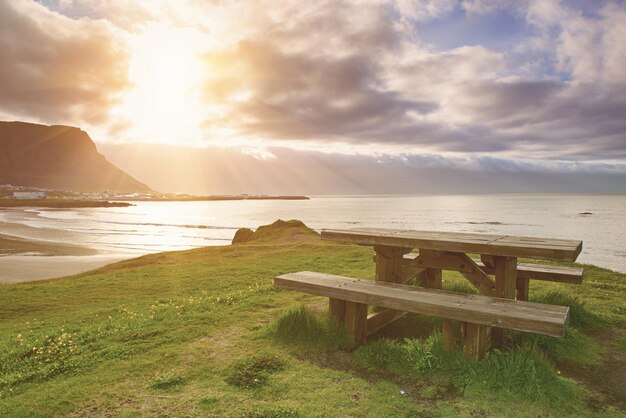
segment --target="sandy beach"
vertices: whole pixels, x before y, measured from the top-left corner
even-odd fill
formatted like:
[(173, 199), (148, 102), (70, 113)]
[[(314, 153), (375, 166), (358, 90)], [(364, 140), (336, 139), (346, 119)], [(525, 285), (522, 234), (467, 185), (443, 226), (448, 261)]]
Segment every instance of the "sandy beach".
[(69, 234), (54, 229), (38, 228), (33, 228), (23, 224), (4, 222), (0, 222), (0, 283), (18, 283), (62, 277), (77, 274), (131, 257), (124, 254), (103, 254), (93, 248), (67, 243), (71, 241)]
[(27, 239), (15, 236), (0, 234), (0, 256), (15, 255), (22, 255), (53, 256), (83, 256), (94, 255), (98, 253), (96, 250), (80, 246), (58, 242), (40, 241)]
[(116, 255), (68, 256), (42, 256), (22, 255), (0, 256), (0, 283), (19, 283), (56, 278), (74, 275), (95, 269), (128, 258), (128, 256)]

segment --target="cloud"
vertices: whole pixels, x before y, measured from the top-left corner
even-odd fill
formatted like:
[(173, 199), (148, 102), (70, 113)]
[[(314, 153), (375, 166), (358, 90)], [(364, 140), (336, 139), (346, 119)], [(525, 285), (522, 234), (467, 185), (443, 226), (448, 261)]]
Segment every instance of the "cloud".
[(244, 193), (257, 194), (349, 194), (446, 193), (467, 194), (478, 193), (553, 192), (626, 192), (626, 164), (586, 163), (561, 161), (543, 162), (498, 158), (485, 155), (462, 157), (446, 157), (436, 154), (369, 155), (357, 154), (350, 155), (310, 151), (300, 151), (287, 148), (269, 148), (272, 158), (260, 158), (237, 149), (214, 148), (196, 149), (181, 147), (127, 144), (123, 145), (102, 145), (98, 148), (114, 163), (126, 169), (130, 174), (160, 191), (212, 194)]
[[(123, 43), (159, 20), (165, 27), (194, 28), (194, 47), (203, 51), (203, 115), (202, 137), (207, 144), (221, 143), (261, 149), (274, 146), (341, 152), (366, 151), (396, 156), (404, 153), (491, 154), (500, 158), (584, 161), (626, 158), (626, 43), (626, 5), (610, 0), (592, 4), (551, 0), (351, 1), (250, 1), (151, 0), (128, 2), (120, 0), (52, 0), (45, 2), (54, 12), (26, 0), (0, 4), (0, 113), (31, 115), (41, 120), (58, 122), (59, 118), (106, 128), (100, 138), (122, 139), (136, 121), (130, 114), (111, 121), (107, 112), (127, 87), (128, 56)], [(476, 20), (485, 35), (498, 34), (497, 21), (486, 19), (503, 14), (514, 16), (517, 33), (503, 46), (490, 47), (458, 39), (453, 49), (425, 43), (419, 36), (426, 24), (458, 29), (459, 20)], [(460, 36), (453, 29), (449, 36)]]
[[(206, 54), (207, 73), (211, 75), (205, 86), (208, 102), (221, 103), (221, 111), (207, 121), (207, 126), (229, 125), (238, 136), (257, 137), (280, 142), (310, 142), (315, 150), (323, 143), (340, 142), (362, 146), (373, 146), (434, 152), (493, 152), (518, 157), (585, 159), (625, 158), (626, 127), (620, 115), (626, 95), (621, 86), (606, 87), (615, 80), (535, 78), (519, 76), (508, 61), (509, 55), (477, 45), (436, 52), (421, 44), (412, 30), (396, 19), (388, 7), (372, 6), (366, 13), (358, 12), (353, 4), (332, 2), (297, 13), (290, 24), (275, 27), (274, 23), (286, 17), (280, 14), (272, 19), (261, 12), (256, 14), (246, 37), (216, 53)], [(489, 13), (505, 7), (515, 7), (516, 13), (522, 13), (547, 36), (571, 10), (556, 3), (511, 4), (506, 1), (466, 2), (462, 6), (473, 13)], [(424, 15), (418, 19), (412, 3), (395, 3), (391, 10), (417, 20), (445, 15), (452, 6), (432, 10), (422, 2)], [(568, 50), (563, 42), (565, 29), (559, 29), (552, 37), (552, 48)], [(573, 78), (582, 71), (559, 58), (554, 64), (572, 72)], [(585, 16), (577, 15), (581, 27), (599, 27)], [(604, 10), (597, 19), (609, 19)], [(606, 31), (620, 31), (609, 24)], [(575, 60), (583, 68), (585, 59)]]
[(127, 54), (123, 42), (105, 21), (75, 20), (50, 11), (44, 7), (32, 2), (18, 0), (0, 3), (0, 110), (5, 113), (24, 118), (59, 122), (63, 121), (75, 124), (87, 123), (94, 124), (106, 122), (108, 109), (115, 104), (122, 92), (128, 87), (126, 74)]

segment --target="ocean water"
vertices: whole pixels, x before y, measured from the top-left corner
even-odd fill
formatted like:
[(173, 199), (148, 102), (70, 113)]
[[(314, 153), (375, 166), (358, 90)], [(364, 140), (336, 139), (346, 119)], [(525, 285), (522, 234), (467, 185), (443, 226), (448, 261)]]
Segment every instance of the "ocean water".
[[(626, 273), (626, 195), (541, 195), (497, 195), (335, 196), (318, 196), (305, 201), (287, 201), (265, 200), (196, 202), (132, 202), (137, 205), (126, 208), (108, 208), (60, 210), (54, 209), (24, 209), (0, 211), (0, 232), (31, 238), (73, 243), (97, 249), (102, 254), (122, 258), (163, 251), (178, 250), (210, 245), (228, 245), (238, 227), (247, 227), (252, 229), (279, 219), (300, 219), (313, 229), (364, 227), (379, 227), (426, 230), (493, 233), (583, 240), (583, 250), (578, 261), (597, 265)], [(21, 226), (8, 232), (1, 231), (9, 224)]]

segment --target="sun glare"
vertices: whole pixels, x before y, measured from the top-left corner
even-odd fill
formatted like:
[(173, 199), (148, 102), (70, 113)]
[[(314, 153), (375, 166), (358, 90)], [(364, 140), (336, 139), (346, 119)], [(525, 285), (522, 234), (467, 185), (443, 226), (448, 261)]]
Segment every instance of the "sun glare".
[(201, 102), (202, 67), (199, 57), (197, 35), (193, 31), (154, 25), (132, 41), (133, 50), (128, 75), (133, 87), (124, 99), (118, 110), (120, 117), (130, 122), (129, 134), (137, 140), (170, 144), (192, 144), (201, 140), (201, 128), (204, 112)]

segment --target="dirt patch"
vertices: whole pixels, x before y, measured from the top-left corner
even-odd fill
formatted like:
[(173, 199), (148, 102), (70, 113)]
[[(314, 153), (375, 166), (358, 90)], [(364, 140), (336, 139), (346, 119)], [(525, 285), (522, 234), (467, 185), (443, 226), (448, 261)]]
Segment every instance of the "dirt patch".
[(610, 405), (626, 413), (626, 354), (623, 349), (615, 345), (616, 338), (626, 338), (626, 329), (612, 329), (592, 334), (593, 338), (606, 348), (599, 363), (592, 365), (582, 365), (571, 362), (557, 362), (557, 366), (564, 376), (571, 378), (583, 384), (588, 392), (587, 402), (590, 408), (597, 410), (604, 410)]

